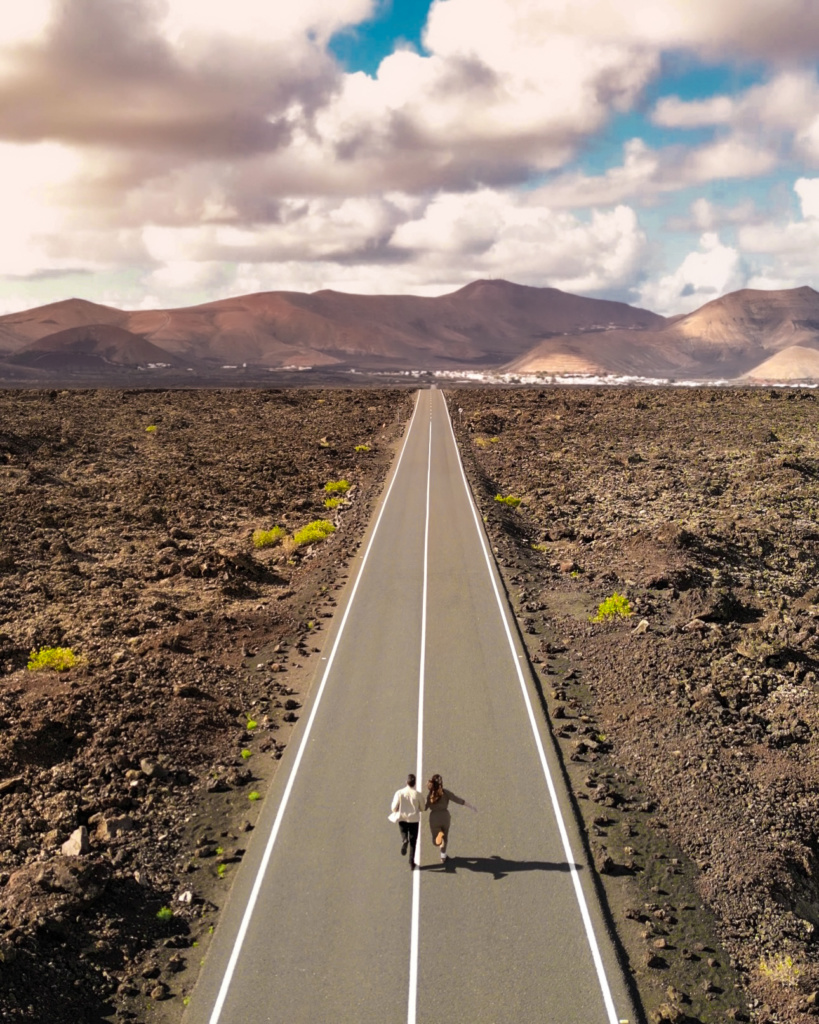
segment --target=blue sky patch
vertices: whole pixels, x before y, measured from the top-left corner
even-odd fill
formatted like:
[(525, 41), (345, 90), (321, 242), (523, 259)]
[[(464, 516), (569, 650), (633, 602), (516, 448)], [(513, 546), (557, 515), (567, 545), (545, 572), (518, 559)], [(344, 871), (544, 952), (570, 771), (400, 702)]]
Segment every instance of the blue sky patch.
[(329, 49), (349, 72), (363, 71), (374, 77), (382, 60), (393, 52), (398, 45), (408, 43), (418, 50), (423, 51), (421, 38), (432, 0), (385, 0), (380, 5), (376, 16), (371, 20), (350, 28), (334, 36), (330, 42)]

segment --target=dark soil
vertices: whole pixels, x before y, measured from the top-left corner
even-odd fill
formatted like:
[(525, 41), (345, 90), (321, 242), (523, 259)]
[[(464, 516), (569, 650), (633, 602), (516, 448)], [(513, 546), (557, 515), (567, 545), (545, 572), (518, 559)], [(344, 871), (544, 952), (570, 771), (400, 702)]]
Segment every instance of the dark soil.
[[(532, 390), (459, 390), (448, 394), (467, 469), (542, 683), (544, 700), (615, 924), (651, 1022), (748, 1020), (797, 1024), (819, 1015), (819, 689), (817, 685), (819, 594), (819, 405), (812, 391), (580, 388)], [(616, 592), (629, 599), (632, 616), (591, 623), (600, 604)], [(517, 509), (494, 501), (497, 495), (523, 498)]]
[[(198, 963), (259, 805), (248, 796), (265, 790), (297, 715), (326, 618), (332, 616), (339, 579), (356, 549), (411, 409), (410, 391), (303, 390), (293, 391), (124, 391), (0, 392), (0, 975), (0, 1019), (45, 1024), (179, 1018)], [(320, 545), (285, 554), (280, 546), (256, 551), (250, 541), (254, 529), (281, 525), (291, 532), (319, 517), (334, 520), (338, 530)], [(69, 672), (26, 671), (30, 650), (69, 646), (82, 662)], [(329, 513), (323, 484), (343, 478), (352, 484), (346, 503)], [(88, 851), (73, 857), (61, 844), (87, 830)]]

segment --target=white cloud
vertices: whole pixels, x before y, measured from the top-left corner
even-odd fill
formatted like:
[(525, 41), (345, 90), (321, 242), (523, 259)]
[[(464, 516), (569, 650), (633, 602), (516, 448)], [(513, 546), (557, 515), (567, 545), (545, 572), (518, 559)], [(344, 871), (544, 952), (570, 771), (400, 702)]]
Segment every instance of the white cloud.
[(698, 250), (688, 253), (675, 272), (646, 283), (640, 290), (640, 305), (664, 315), (672, 315), (693, 310), (713, 299), (743, 286), (744, 278), (740, 255), (737, 249), (722, 244), (715, 232), (706, 232), (701, 236)]
[(272, 3), (267, 0), (166, 0), (166, 13), (160, 22), (163, 33), (175, 44), (185, 45), (186, 40), (205, 37), (225, 38), (230, 37), (279, 43), (283, 38), (302, 38), (309, 32), (317, 33), (322, 44), (335, 32), (348, 25), (355, 25), (372, 15), (376, 0), (301, 0), (289, 3)]
[(578, 173), (564, 174), (538, 189), (536, 194), (541, 202), (556, 208), (572, 208), (607, 205), (637, 198), (644, 200), (668, 192), (720, 179), (741, 179), (765, 174), (777, 166), (778, 159), (775, 153), (745, 137), (737, 135), (687, 149), (677, 145), (653, 150), (641, 139), (631, 139), (623, 146), (623, 164), (609, 168), (603, 175), (590, 176)]
[(732, 98), (725, 96), (717, 96), (698, 101), (683, 101), (674, 96), (660, 98), (651, 116), (653, 123), (666, 127), (679, 128), (689, 128), (730, 123), (735, 112), (735, 106)]
[(752, 200), (743, 200), (731, 207), (713, 203), (704, 197), (700, 197), (691, 203), (688, 216), (670, 218), (667, 225), (670, 230), (679, 231), (714, 231), (723, 226), (736, 225), (745, 225), (759, 221), (760, 214)]
[[(808, 259), (815, 265), (815, 253), (819, 244), (819, 179), (799, 178), (794, 186), (794, 190), (800, 198), (803, 220), (793, 220), (783, 223), (769, 221), (765, 223), (742, 228), (739, 233), (739, 245), (746, 251), (761, 254), (777, 255), (783, 264), (797, 262), (800, 266)], [(810, 277), (815, 278), (816, 270), (812, 269)]]
[[(747, 53), (764, 59), (777, 60), (802, 56), (812, 60), (819, 48), (819, 25), (811, 0), (757, 0), (741, 4), (731, 0), (720, 3), (713, 0), (631, 0), (627, 3), (597, 0), (527, 0), (514, 6), (542, 24), (548, 24), (553, 31), (567, 31), (592, 37), (670, 49), (690, 49), (706, 55)], [(479, 21), (480, 0), (457, 0), (472, 7), (474, 20)], [(439, 0), (441, 7), (455, 0)]]
[(2, 48), (8, 50), (40, 39), (50, 25), (54, 15), (56, 5), (53, 0), (26, 0), (26, 3), (11, 3), (4, 5), (2, 32), (0, 36)]
[(741, 228), (738, 233), (738, 243), (743, 252), (751, 255), (760, 265), (756, 275), (749, 283), (752, 287), (785, 288), (809, 285), (819, 290), (819, 267), (816, 260), (816, 253), (819, 248), (819, 178), (799, 178), (793, 187), (800, 200), (802, 219), (794, 219), (783, 222), (770, 221)]
[(767, 82), (753, 86), (734, 96), (720, 95), (697, 101), (684, 101), (676, 96), (662, 97), (650, 115), (655, 124), (667, 127), (690, 128), (729, 125), (736, 135), (744, 139), (746, 148), (753, 149), (755, 143), (768, 153), (775, 151), (785, 154), (795, 151), (797, 155), (819, 165), (819, 116), (815, 113), (819, 107), (819, 81), (815, 72), (804, 70), (788, 70), (777, 74)]
[(622, 205), (608, 212), (594, 211), (587, 223), (568, 213), (554, 211), (518, 194), (488, 190), (468, 196), (446, 195), (431, 202), (420, 217), (397, 227), (391, 245), (412, 251), (416, 261), (429, 270), (430, 277), (454, 263), (461, 268), (462, 283), (478, 277), (507, 277), (523, 284), (550, 285), (572, 291), (597, 292), (630, 285), (637, 278), (647, 242), (633, 210)]
[[(0, 156), (5, 180), (0, 209), (5, 231), (0, 273), (32, 275), (108, 268), (105, 287), (112, 302), (118, 286), (139, 305), (135, 282), (164, 302), (258, 287), (336, 287), (380, 291), (445, 291), (478, 276), (498, 276), (592, 293), (631, 288), (644, 272), (647, 242), (630, 203), (706, 182), (763, 175), (792, 153), (819, 166), (819, 83), (809, 71), (784, 71), (737, 97), (719, 96), (693, 103), (667, 96), (655, 107), (654, 120), (668, 127), (712, 126), (717, 137), (701, 146), (652, 149), (637, 138), (625, 144), (621, 165), (594, 176), (558, 173), (617, 111), (629, 111), (660, 70), (662, 49), (755, 56), (770, 61), (817, 52), (818, 19), (796, 17), (808, 0), (758, 0), (746, 5), (699, 0), (435, 0), (424, 36), (424, 51), (398, 50), (383, 60), (376, 75), (345, 74), (325, 47), (332, 33), (370, 17), (381, 0), (306, 0), (288, 4), (254, 0), (29, 0), (8, 13), (0, 38)], [(807, 178), (798, 185), (804, 216), (797, 224), (745, 224), (746, 241), (761, 253), (806, 254), (814, 241), (815, 191)], [(707, 271), (730, 282), (732, 252), (706, 233), (702, 247), (655, 287), (663, 303), (675, 292), (705, 293)], [(742, 220), (739, 213), (703, 205), (692, 207), (692, 221), (705, 232)], [(514, 188), (549, 170), (558, 176), (536, 191), (515, 193)], [(570, 208), (589, 209), (581, 219)]]
[(800, 178), (795, 182), (794, 189), (800, 199), (801, 206), (803, 217), (808, 218), (819, 218), (819, 179), (814, 179)]

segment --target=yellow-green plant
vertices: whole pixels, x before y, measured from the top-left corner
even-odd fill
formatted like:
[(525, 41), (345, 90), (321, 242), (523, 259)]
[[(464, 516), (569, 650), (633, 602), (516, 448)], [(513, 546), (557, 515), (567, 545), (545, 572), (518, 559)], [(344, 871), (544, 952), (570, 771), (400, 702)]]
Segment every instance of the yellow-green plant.
[(259, 549), (274, 546), (280, 543), (285, 534), (285, 530), (282, 527), (276, 526), (269, 530), (255, 530), (252, 536), (252, 542), (254, 546)]
[(346, 493), (349, 489), (351, 485), (345, 478), (337, 481), (330, 481), (325, 484), (324, 488), (327, 493)]
[(356, 445), (354, 450), (357, 452), (368, 452), (371, 450), (371, 446), (364, 444)]
[(496, 494), (495, 499), (496, 502), (501, 503), (513, 508), (517, 508), (521, 503), (522, 499), (513, 495), (503, 496), (500, 494)]
[(147, 433), (152, 433), (156, 432), (158, 426), (154, 425), (150, 425), (145, 428)]
[(252, 717), (248, 717), (246, 725), (246, 730), (251, 731), (257, 728), (258, 723)]
[(220, 863), (217, 867), (217, 874), (220, 879), (223, 878), (226, 872), (227, 868), (224, 863)]
[(327, 520), (317, 520), (308, 524), (300, 530), (293, 534), (293, 539), (297, 547), (320, 542), (335, 531), (335, 526)]
[(532, 543), (530, 546), (532, 550), (538, 552), (542, 553), (548, 551), (548, 546), (544, 543)]
[(781, 955), (769, 961), (761, 958), (759, 967), (762, 974), (773, 981), (789, 987), (795, 987), (803, 972), (801, 968), (795, 964), (790, 955)]
[(165, 922), (169, 921), (174, 917), (172, 909), (166, 906), (162, 906), (155, 916), (161, 921)]
[(246, 748), (241, 751), (241, 754), (242, 758), (246, 760), (252, 756), (252, 751), (250, 751), (250, 750)]
[(340, 506), (344, 501), (340, 498), (328, 498), (324, 500), (324, 506), (329, 510), (335, 509)]
[(602, 622), (611, 620), (617, 618), (626, 618), (632, 615), (633, 613), (630, 603), (626, 597), (615, 591), (611, 597), (605, 599), (598, 607), (597, 614), (589, 619), (592, 622)]
[(258, 791), (252, 790), (248, 795), (248, 799), (253, 802), (257, 801), (261, 799), (261, 795)]
[(60, 671), (67, 671), (76, 666), (78, 660), (72, 649), (68, 648), (54, 647), (56, 648), (42, 648), (38, 651), (31, 650), (27, 667), (29, 671), (41, 671), (45, 670)]

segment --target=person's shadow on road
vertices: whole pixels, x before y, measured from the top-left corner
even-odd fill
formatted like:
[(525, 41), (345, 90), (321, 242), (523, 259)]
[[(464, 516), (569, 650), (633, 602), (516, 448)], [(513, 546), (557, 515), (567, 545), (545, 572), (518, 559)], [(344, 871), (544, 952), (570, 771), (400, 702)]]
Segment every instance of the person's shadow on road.
[[(495, 855), (489, 857), (448, 857), (446, 861), (440, 864), (425, 865), (421, 870), (455, 873), (459, 869), (465, 869), (473, 872), (491, 874), (495, 880), (501, 879), (510, 874), (523, 871), (547, 871), (570, 872), (571, 866), (566, 862), (531, 861), (527, 860), (521, 861), (511, 860)], [(575, 870), (582, 870), (582, 865), (574, 864)]]

